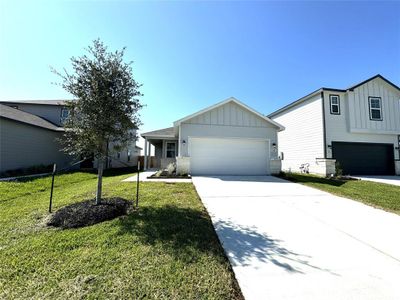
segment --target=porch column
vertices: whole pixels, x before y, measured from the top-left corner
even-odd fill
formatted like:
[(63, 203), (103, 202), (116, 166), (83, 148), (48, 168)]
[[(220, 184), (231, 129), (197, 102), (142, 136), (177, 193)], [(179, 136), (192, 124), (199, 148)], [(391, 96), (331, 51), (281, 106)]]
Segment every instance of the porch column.
[(148, 151), (147, 168), (150, 168), (151, 166), (151, 144), (152, 143), (148, 142)]
[(145, 138), (144, 145), (144, 162), (143, 169), (146, 170), (147, 170), (147, 138)]

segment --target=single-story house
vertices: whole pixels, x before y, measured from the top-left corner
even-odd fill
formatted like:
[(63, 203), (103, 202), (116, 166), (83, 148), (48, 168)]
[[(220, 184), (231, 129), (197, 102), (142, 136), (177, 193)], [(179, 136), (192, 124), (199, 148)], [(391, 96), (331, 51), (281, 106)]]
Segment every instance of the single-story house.
[(163, 168), (172, 162), (176, 162), (177, 173), (188, 173), (194, 175), (206, 174), (211, 175), (264, 175), (280, 172), (280, 161), (278, 157), (277, 132), (284, 130), (283, 126), (232, 97), (226, 100), (175, 121), (172, 127), (157, 130), (140, 134), (145, 139), (144, 156), (146, 169), (148, 165), (149, 151), (149, 143), (155, 147), (156, 166)]

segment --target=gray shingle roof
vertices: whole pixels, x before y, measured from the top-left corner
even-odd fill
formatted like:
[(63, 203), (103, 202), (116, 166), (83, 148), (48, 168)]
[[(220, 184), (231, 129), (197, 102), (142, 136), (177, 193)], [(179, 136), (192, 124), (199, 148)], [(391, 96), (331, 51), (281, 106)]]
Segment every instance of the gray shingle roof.
[(141, 134), (142, 137), (175, 137), (174, 131), (174, 127), (169, 127), (167, 128), (161, 129), (144, 133)]
[(13, 103), (18, 104), (16, 103), (23, 104), (30, 104), (47, 105), (61, 105), (61, 106), (66, 104), (67, 103), (65, 102), (70, 100), (11, 100), (9, 101), (0, 101), (0, 103)]
[(268, 117), (270, 118), (274, 117), (280, 113), (302, 102), (310, 97), (315, 95), (323, 91), (329, 91), (344, 92), (351, 91), (360, 86), (376, 78), (380, 78), (381, 79), (390, 85), (399, 90), (400, 90), (400, 87), (391, 82), (390, 81), (379, 74), (376, 75), (361, 82), (351, 86), (346, 89), (339, 89), (326, 87), (322, 87), (315, 91), (293, 102), (292, 102), (285, 106), (269, 114)]
[(6, 105), (0, 104), (0, 117), (9, 119), (20, 122), (39, 127), (55, 131), (64, 131), (64, 127), (59, 127), (47, 121), (40, 117), (20, 110), (10, 107)]

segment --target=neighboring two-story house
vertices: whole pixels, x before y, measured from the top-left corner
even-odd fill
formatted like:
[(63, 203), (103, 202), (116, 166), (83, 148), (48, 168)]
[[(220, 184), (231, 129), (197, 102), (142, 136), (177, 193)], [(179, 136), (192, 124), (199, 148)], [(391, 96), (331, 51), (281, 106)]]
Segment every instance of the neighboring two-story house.
[[(68, 116), (68, 110), (65, 106), (65, 101), (59, 100), (37, 100), (33, 101), (0, 101), (0, 173), (11, 170), (22, 169), (40, 165), (49, 165), (56, 163), (59, 168), (63, 168), (67, 166), (72, 162), (80, 159), (65, 154), (62, 150), (62, 146), (57, 140), (61, 138), (64, 131), (63, 122)], [(133, 141), (128, 147), (119, 153), (114, 153), (107, 163), (107, 167), (114, 167), (137, 166), (137, 158), (140, 153), (140, 148), (136, 146), (136, 142)], [(85, 167), (93, 167), (93, 162), (85, 162)]]
[(335, 162), (339, 163), (339, 167), (343, 170), (343, 174), (358, 175), (385, 175), (400, 174), (400, 88), (379, 74), (347, 89), (321, 88), (272, 113), (268, 117), (284, 126), (285, 130), (278, 133), (279, 150), (282, 160), (282, 170), (298, 172), (302, 167), (310, 172), (325, 175), (335, 173)]

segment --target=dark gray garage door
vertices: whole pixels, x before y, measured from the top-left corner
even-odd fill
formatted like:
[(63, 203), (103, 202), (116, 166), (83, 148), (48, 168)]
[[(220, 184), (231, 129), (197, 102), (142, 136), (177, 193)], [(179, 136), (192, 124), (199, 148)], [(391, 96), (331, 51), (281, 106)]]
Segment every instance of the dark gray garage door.
[(333, 156), (340, 164), (343, 170), (343, 174), (348, 175), (394, 175), (394, 152), (392, 144), (359, 143), (337, 142), (332, 142), (332, 148)]

